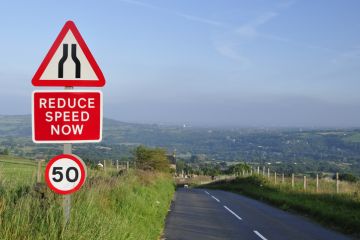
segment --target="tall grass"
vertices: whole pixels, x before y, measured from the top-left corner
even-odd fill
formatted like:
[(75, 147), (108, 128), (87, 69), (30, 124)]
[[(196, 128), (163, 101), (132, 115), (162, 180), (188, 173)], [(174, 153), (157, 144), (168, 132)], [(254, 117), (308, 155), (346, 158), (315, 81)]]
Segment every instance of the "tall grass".
[(162, 231), (165, 219), (174, 191), (174, 183), (169, 175), (161, 173), (138, 171), (131, 170), (120, 177), (115, 172), (91, 171), (86, 183), (81, 190), (72, 195), (72, 206), (70, 222), (65, 226), (63, 223), (62, 196), (53, 193), (44, 186), (35, 188), (31, 179), (28, 184), (12, 184), (8, 180), (0, 179), (0, 239), (135, 239), (158, 239)]

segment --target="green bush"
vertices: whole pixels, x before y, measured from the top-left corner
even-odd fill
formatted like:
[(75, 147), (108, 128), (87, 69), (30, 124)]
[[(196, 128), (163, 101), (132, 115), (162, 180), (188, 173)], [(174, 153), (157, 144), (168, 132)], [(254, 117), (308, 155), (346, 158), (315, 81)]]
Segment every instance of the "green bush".
[(7, 156), (8, 154), (9, 156), (9, 149), (5, 148), (2, 153), (2, 154)]
[(165, 172), (169, 172), (170, 171), (168, 158), (167, 158), (165, 150), (160, 148), (153, 148), (155, 149), (145, 147), (141, 145), (137, 147), (134, 151), (135, 160), (136, 164), (136, 168), (144, 170), (156, 170)]
[[(357, 181), (357, 177), (351, 174), (347, 173), (343, 173), (339, 174), (339, 180), (344, 181), (352, 182), (356, 182)], [(336, 176), (334, 176), (333, 179), (336, 179)]]

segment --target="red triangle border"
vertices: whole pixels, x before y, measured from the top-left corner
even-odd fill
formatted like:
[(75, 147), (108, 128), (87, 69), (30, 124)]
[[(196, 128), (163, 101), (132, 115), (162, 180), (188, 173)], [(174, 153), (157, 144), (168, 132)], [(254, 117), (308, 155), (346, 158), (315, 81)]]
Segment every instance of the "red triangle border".
[[(67, 21), (60, 32), (44, 59), (40, 65), (34, 76), (31, 83), (35, 86), (57, 86), (72, 87), (76, 86), (87, 87), (103, 87), (106, 82), (103, 74), (97, 63), (86, 44), (76, 26), (73, 21)], [(73, 34), (84, 54), (99, 80), (78, 80), (74, 79), (64, 80), (60, 80), (56, 79), (52, 80), (40, 80), (41, 77), (54, 55), (55, 55), (56, 51), (65, 37), (68, 31), (71, 30)]]

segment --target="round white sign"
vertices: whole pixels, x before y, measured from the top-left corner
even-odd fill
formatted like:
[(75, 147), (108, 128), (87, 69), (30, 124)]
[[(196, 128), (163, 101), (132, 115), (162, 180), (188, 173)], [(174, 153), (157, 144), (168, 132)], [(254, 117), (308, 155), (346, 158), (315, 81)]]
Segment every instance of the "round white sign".
[(63, 154), (58, 156), (57, 156), (50, 160), (46, 167), (45, 174), (45, 178), (48, 185), (53, 191), (59, 194), (70, 194), (80, 189), (84, 183), (86, 178), (86, 166), (80, 158), (75, 155), (69, 154)]

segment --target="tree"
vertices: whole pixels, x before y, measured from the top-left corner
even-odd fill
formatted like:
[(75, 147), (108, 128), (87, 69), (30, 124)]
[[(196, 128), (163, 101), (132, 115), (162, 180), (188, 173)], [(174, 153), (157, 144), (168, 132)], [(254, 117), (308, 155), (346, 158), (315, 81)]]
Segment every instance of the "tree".
[(185, 163), (184, 171), (187, 175), (192, 174), (194, 173), (192, 172), (194, 172), (192, 167), (190, 166), (192, 165), (186, 164)]
[(210, 164), (203, 164), (202, 166), (201, 164), (200, 170), (204, 175), (209, 176), (216, 176), (220, 174), (220, 167), (218, 165)]
[(176, 169), (177, 173), (182, 173), (182, 172), (185, 168), (185, 162), (183, 160), (179, 160), (177, 161), (176, 162)]
[[(342, 181), (355, 182), (357, 181), (357, 177), (349, 173), (343, 173), (339, 174), (339, 180)], [(334, 174), (333, 179), (336, 179), (336, 175), (335, 176)]]
[(134, 151), (134, 156), (136, 164), (136, 167), (143, 170), (150, 170), (165, 171), (169, 171), (169, 163), (166, 155), (166, 151), (164, 149), (158, 148), (153, 148), (155, 149), (145, 147), (141, 145), (137, 147)]
[(235, 165), (234, 165), (229, 168), (229, 172), (232, 174), (241, 175), (239, 174), (243, 172), (244, 171), (250, 171), (251, 167), (248, 165), (244, 163), (240, 163)]
[(9, 155), (9, 149), (5, 148), (3, 151), (3, 155)]

